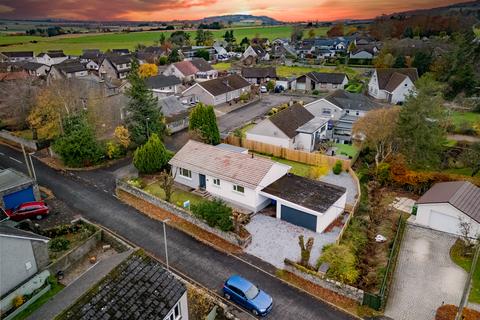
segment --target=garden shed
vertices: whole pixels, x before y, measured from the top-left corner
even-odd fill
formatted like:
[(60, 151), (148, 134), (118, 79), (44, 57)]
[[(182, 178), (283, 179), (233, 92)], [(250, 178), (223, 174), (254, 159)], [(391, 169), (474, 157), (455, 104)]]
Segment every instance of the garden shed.
[(18, 171), (8, 168), (9, 169), (0, 170), (0, 206), (6, 209), (10, 209), (14, 208), (20, 204), (26, 202), (40, 200), (40, 193), (38, 189), (38, 186), (34, 180)]

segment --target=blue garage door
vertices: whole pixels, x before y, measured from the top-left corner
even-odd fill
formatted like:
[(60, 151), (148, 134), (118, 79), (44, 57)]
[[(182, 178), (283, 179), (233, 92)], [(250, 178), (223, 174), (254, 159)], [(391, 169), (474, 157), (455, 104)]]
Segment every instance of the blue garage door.
[(309, 229), (316, 232), (317, 216), (309, 214), (304, 212), (287, 206), (281, 205), (281, 219), (293, 224)]
[(25, 189), (3, 196), (3, 201), (6, 209), (11, 209), (25, 202), (35, 201), (37, 199), (35, 199), (32, 186), (31, 186), (26, 189)]

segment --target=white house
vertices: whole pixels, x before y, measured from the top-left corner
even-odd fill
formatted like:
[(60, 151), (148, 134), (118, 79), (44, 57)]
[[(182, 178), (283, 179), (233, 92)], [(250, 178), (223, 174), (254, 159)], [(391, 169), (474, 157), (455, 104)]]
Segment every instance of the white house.
[(36, 57), (36, 62), (49, 66), (50, 66), (61, 63), (68, 59), (69, 57), (64, 54), (63, 51), (49, 51), (46, 53), (39, 53)]
[(316, 117), (299, 104), (295, 104), (262, 121), (254, 127), (246, 132), (246, 139), (283, 147), (283, 148), (296, 149), (310, 152), (314, 151), (318, 142), (326, 137), (329, 118), (321, 117)]
[(0, 56), (2, 61), (5, 62), (12, 62), (29, 61), (33, 62), (35, 60), (33, 51), (13, 51), (9, 52), (2, 52)]
[(251, 86), (249, 82), (237, 74), (227, 76), (197, 83), (183, 91), (181, 96), (189, 97), (189, 102), (192, 103), (201, 102), (205, 104), (215, 106), (220, 104), (229, 102), (240, 97), (244, 93), (250, 92)]
[(165, 123), (167, 128), (170, 133), (174, 133), (179, 131), (188, 127), (189, 123), (189, 113), (192, 106), (184, 104), (180, 101), (178, 97), (173, 95), (170, 95), (165, 97), (158, 99), (158, 105), (161, 109), (161, 111), (165, 118)]
[(314, 91), (312, 90), (327, 91), (341, 89), (348, 83), (348, 78), (346, 74), (342, 73), (323, 73), (314, 71), (306, 74), (297, 78), (292, 85), (292, 90), (303, 91)]
[(437, 183), (424, 194), (417, 202), (417, 210), (414, 222), (416, 224), (440, 231), (457, 235), (462, 235), (460, 223), (464, 223), (470, 226), (470, 231), (469, 235), (476, 239), (480, 233), (480, 188), (467, 181), (454, 181), (452, 182), (445, 182)]
[(245, 67), (241, 69), (241, 73), (242, 77), (246, 79), (249, 82), (253, 84), (262, 84), (270, 81), (271, 80), (276, 80), (277, 78), (276, 67)]
[(78, 78), (88, 76), (88, 71), (83, 64), (82, 64), (77, 60), (71, 60), (58, 64), (52, 65), (48, 74), (48, 79), (53, 80), (73, 78)]
[(115, 55), (111, 54), (104, 57), (100, 64), (98, 69), (99, 73), (102, 77), (107, 77), (111, 79), (117, 79), (121, 80), (126, 79), (131, 69), (131, 55)]
[(172, 172), (176, 182), (195, 189), (204, 189), (213, 196), (224, 200), (246, 210), (257, 212), (270, 204), (271, 199), (259, 193), (262, 189), (283, 176), (289, 171), (291, 167), (265, 158), (232, 151), (206, 144), (190, 140), (175, 155), (169, 162), (172, 167)]
[(155, 96), (160, 97), (164, 97), (168, 95), (176, 94), (180, 92), (181, 80), (173, 75), (168, 76), (162, 75), (158, 75), (150, 77), (145, 79), (146, 84), (149, 89), (153, 92)]
[(415, 87), (414, 83), (418, 78), (417, 68), (379, 68), (374, 71), (368, 85), (368, 94), (378, 100), (386, 100), (387, 102), (395, 104), (404, 102), (407, 96), (415, 91)]
[(193, 58), (190, 60), (186, 60), (174, 63), (168, 66), (163, 73), (165, 75), (173, 75), (185, 82), (196, 80), (198, 82), (214, 79), (218, 77), (218, 71), (211, 67), (211, 66), (205, 59), (201, 58)]
[(27, 61), (16, 62), (16, 66), (26, 71), (32, 76), (38, 77), (47, 75), (50, 68), (49, 66), (35, 62)]
[(270, 56), (268, 52), (259, 45), (252, 44), (244, 52), (241, 59), (245, 59), (249, 57), (255, 58), (257, 60), (269, 60)]

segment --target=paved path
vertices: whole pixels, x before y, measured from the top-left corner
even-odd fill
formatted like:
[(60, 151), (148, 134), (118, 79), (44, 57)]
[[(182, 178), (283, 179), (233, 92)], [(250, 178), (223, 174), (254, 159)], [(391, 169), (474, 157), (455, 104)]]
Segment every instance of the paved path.
[(451, 140), (459, 141), (476, 142), (480, 142), (480, 137), (471, 136), (467, 135), (455, 134), (451, 134), (453, 135), (448, 135), (447, 138)]
[(385, 314), (397, 320), (434, 320), (436, 309), (444, 303), (458, 305), (467, 276), (466, 271), (454, 264), (449, 255), (450, 248), (455, 242), (456, 238), (447, 234), (407, 224), (407, 228), (402, 243), (394, 278), (386, 308)]
[[(172, 267), (206, 287), (218, 293), (225, 279), (234, 274), (239, 274), (249, 279), (271, 294), (275, 302), (275, 307), (267, 319), (302, 319), (306, 320), (329, 319), (352, 319), (352, 317), (284, 283), (274, 276), (266, 273), (234, 256), (225, 254), (203, 244), (180, 231), (167, 226), (167, 233), (169, 260)], [(115, 168), (99, 170), (96, 177), (91, 177), (79, 179), (75, 173), (62, 174), (35, 160), (35, 166), (39, 183), (52, 190), (56, 197), (68, 204), (72, 209), (80, 213), (93, 222), (101, 225), (117, 233), (163, 261), (165, 256), (161, 221), (150, 219), (133, 208), (117, 200), (108, 189), (104, 190), (103, 185), (112, 185)], [(11, 167), (21, 171), (26, 172), (21, 153), (4, 146), (0, 145), (0, 167)], [(94, 187), (99, 184), (101, 180), (102, 186)]]
[(132, 253), (132, 249), (127, 251), (105, 259), (101, 260), (76, 280), (66, 287), (59, 293), (29, 316), (26, 320), (44, 320), (53, 319), (64, 310), (74, 303), (87, 291), (91, 288)]
[(347, 203), (353, 205), (358, 194), (357, 185), (354, 179), (347, 172), (343, 172), (336, 176), (331, 170), (327, 175), (320, 177), (320, 181), (344, 187), (347, 189)]

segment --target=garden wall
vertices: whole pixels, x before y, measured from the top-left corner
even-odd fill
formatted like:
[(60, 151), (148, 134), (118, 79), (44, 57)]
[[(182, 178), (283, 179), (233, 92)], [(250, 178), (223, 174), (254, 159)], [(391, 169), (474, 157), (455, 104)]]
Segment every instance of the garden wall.
[(312, 283), (339, 294), (353, 300), (358, 302), (359, 304), (363, 304), (364, 291), (360, 289), (342, 283), (337, 281), (322, 277), (321, 275), (317, 274), (313, 271), (310, 273), (305, 272), (299, 269), (298, 265), (294, 262), (287, 259), (286, 258), (284, 262), (285, 266), (285, 270), (299, 277)]
[(35, 151), (37, 151), (37, 146), (36, 141), (24, 139), (25, 138), (18, 137), (5, 130), (1, 130), (0, 133), (0, 138), (8, 143), (18, 146), (24, 145), (25, 147), (26, 148)]
[(116, 182), (117, 188), (132, 195), (169, 212), (177, 216), (182, 219), (187, 221), (217, 236), (234, 245), (244, 248), (251, 242), (251, 235), (244, 239), (231, 232), (224, 232), (218, 229), (211, 227), (203, 221), (195, 217), (185, 210), (175, 205), (154, 196), (138, 188), (134, 187), (123, 181), (117, 180)]

